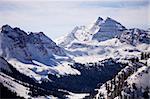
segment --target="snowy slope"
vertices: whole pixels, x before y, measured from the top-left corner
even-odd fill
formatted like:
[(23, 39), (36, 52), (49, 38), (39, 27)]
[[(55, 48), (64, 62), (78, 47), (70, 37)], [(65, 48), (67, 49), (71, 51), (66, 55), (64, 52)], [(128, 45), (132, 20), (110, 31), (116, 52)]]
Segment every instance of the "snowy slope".
[[(111, 57), (117, 59), (127, 59), (133, 57), (140, 57), (141, 52), (149, 51), (150, 49), (149, 45), (150, 39), (150, 35), (148, 31), (143, 30), (135, 28), (133, 29), (127, 29), (122, 25), (118, 22), (111, 18), (107, 18), (106, 21), (99, 17), (94, 23), (88, 27), (89, 26), (82, 26), (82, 29), (79, 29), (79, 27), (77, 27), (70, 33), (66, 36), (64, 36), (59, 42), (58, 40), (58, 44), (68, 50), (68, 55), (73, 58), (76, 62), (80, 62), (85, 63), (90, 61), (91, 62), (99, 61)], [(88, 37), (88, 39), (84, 39), (87, 37)]]
[(74, 42), (76, 41), (83, 42), (87, 42), (91, 40), (93, 35), (97, 32), (98, 32), (99, 29), (101, 24), (103, 23), (103, 20), (100, 16), (95, 22), (89, 25), (85, 26), (76, 27), (71, 31), (73, 32), (69, 33), (66, 35), (55, 40), (57, 44), (63, 47), (67, 47), (71, 45), (73, 41)]
[(100, 27), (99, 31), (95, 34), (94, 34), (92, 39), (94, 40), (101, 41), (107, 40), (112, 38), (116, 36), (121, 34), (122, 32), (123, 31), (127, 29), (118, 22), (113, 19), (108, 17), (104, 22), (104, 23), (101, 24)]
[(102, 41), (110, 39), (116, 36), (121, 34), (122, 32), (123, 31), (127, 29), (118, 22), (110, 18), (108, 18), (105, 20), (104, 21), (101, 17), (97, 17), (99, 18), (93, 23), (89, 25), (85, 26), (75, 27), (72, 32), (67, 35), (56, 40), (57, 44), (58, 44), (63, 47), (69, 47), (75, 43), (78, 42), (82, 43), (83, 42), (87, 42), (95, 40), (100, 41)]
[(5, 74), (0, 72), (0, 83), (1, 83), (6, 87), (10, 89), (8, 90), (11, 90), (13, 92), (17, 92), (17, 95), (25, 98), (29, 98), (32, 97), (28, 95), (29, 91), (29, 88), (26, 87), (14, 81), (15, 79), (9, 76), (5, 75)]
[(68, 62), (72, 62), (72, 59), (66, 55), (66, 51), (62, 48), (56, 45), (56, 43), (54, 42), (43, 33), (42, 32), (36, 33), (32, 33), (28, 34), (22, 30), (21, 30), (18, 28), (13, 28), (8, 25), (4, 25), (1, 29), (0, 36), (0, 56), (4, 58), (5, 59), (19, 71), (24, 74), (39, 81), (43, 78), (45, 79), (49, 73), (54, 74), (66, 75), (67, 74), (80, 74), (80, 72), (72, 68), (67, 65)]
[(150, 79), (149, 81), (150, 75), (150, 67), (142, 66), (144, 67), (139, 68), (137, 72), (136, 72), (127, 79), (128, 84), (132, 85), (134, 82), (138, 88), (142, 87), (143, 88), (149, 87), (150, 89)]
[[(2, 27), (0, 35), (0, 44), (1, 48), (0, 52), (0, 56), (4, 57), (7, 59), (15, 58), (23, 62), (27, 63), (31, 63), (31, 60), (35, 60), (47, 65), (56, 65), (57, 63), (57, 58), (56, 61), (54, 55), (63, 56), (61, 57), (66, 57), (66, 55), (64, 49), (58, 46), (49, 38), (41, 32), (37, 33), (32, 33), (28, 34), (18, 28), (11, 28), (10, 26), (6, 25)], [(69, 57), (68, 58), (69, 60)]]
[[(94, 97), (97, 99), (101, 98), (103, 97), (108, 98), (108, 97), (112, 99), (115, 97), (117, 97), (118, 98), (117, 99), (121, 96), (117, 96), (121, 91), (122, 97), (125, 96), (129, 96), (130, 96), (130, 98), (132, 93), (128, 93), (129, 90), (128, 91), (126, 89), (130, 89), (133, 93), (134, 88), (133, 90), (133, 84), (135, 84), (137, 89), (136, 90), (136, 91), (139, 90), (139, 92), (135, 92), (135, 94), (143, 93), (141, 91), (141, 87), (144, 91), (146, 88), (146, 87), (150, 87), (149, 77), (150, 71), (150, 67), (146, 66), (143, 64), (139, 62), (134, 62), (136, 63), (131, 63), (127, 64), (130, 66), (127, 66), (120, 71), (114, 78), (108, 81), (101, 86), (100, 87), (100, 88), (94, 90), (98, 92), (97, 93)], [(110, 89), (109, 88), (109, 92), (106, 86), (107, 84)], [(136, 98), (137, 99), (141, 99), (141, 95), (140, 97)], [(124, 91), (125, 89), (126, 91)], [(114, 94), (115, 93), (117, 94)]]
[[(58, 84), (54, 85), (56, 88), (61, 86), (63, 88), (62, 84), (67, 84), (66, 89), (72, 87), (67, 85), (69, 85), (67, 81), (77, 81), (80, 88), (80, 81), (78, 82), (76, 77), (83, 77), (84, 79), (83, 73), (92, 72), (92, 74), (96, 74), (95, 72), (99, 71), (99, 66), (93, 67), (88, 63), (94, 64), (102, 62), (103, 60), (112, 59), (116, 62), (126, 63), (130, 63), (130, 59), (135, 58), (140, 58), (142, 52), (150, 52), (150, 33), (147, 31), (135, 28), (133, 29), (127, 29), (122, 25), (118, 22), (110, 18), (103, 20), (100, 16), (93, 24), (85, 26), (75, 27), (73, 31), (65, 36), (57, 40), (57, 44), (49, 38), (42, 32), (36, 33), (27, 33), (22, 30), (18, 28), (13, 28), (8, 25), (4, 25), (1, 29), (0, 36), (0, 71), (5, 70), (11, 72), (8, 64), (12, 65), (14, 68), (22, 74), (24, 74), (28, 77), (32, 78), (41, 84), (42, 84), (42, 81), (47, 81), (56, 83)], [(131, 83), (136, 83), (139, 87), (142, 83), (142, 87), (147, 86), (145, 83), (149, 76), (149, 71), (148, 67), (143, 66), (137, 71), (127, 79), (127, 82)], [(28, 97), (29, 90), (25, 87), (15, 82), (13, 82), (13, 78), (7, 75), (0, 73), (0, 82), (14, 91), (19, 91), (18, 86), (22, 88), (22, 93), (18, 92), (19, 96)], [(76, 94), (69, 91), (70, 95), (65, 95), (70, 99), (74, 98), (78, 98), (83, 95), (83, 97), (87, 95), (82, 93)], [(77, 69), (79, 64), (83, 64), (81, 70)], [(6, 83), (14, 84), (13, 88)], [(147, 63), (149, 67), (150, 61), (148, 58)], [(62, 79), (62, 82), (54, 82), (59, 80)], [(73, 67), (74, 64), (77, 64), (77, 67)], [(147, 74), (143, 73), (143, 71), (147, 71)], [(107, 90), (99, 89), (104, 92)], [(39, 98), (44, 98), (46, 97), (39, 96)], [(114, 70), (119, 68), (114, 67), (113, 71)], [(86, 72), (80, 72), (85, 69)], [(89, 64), (88, 67), (84, 64)], [(94, 77), (93, 75), (88, 77)], [(96, 71), (93, 73), (92, 70)], [(46, 98), (51, 97), (50, 95)], [(110, 72), (106, 70), (105, 72)], [(128, 81), (132, 80), (132, 82)]]
[[(111, 57), (115, 59), (122, 59), (120, 60), (128, 59), (134, 57), (140, 57), (141, 53), (142, 52), (150, 50), (150, 46), (147, 44), (143, 43), (136, 45), (138, 46), (133, 46), (129, 44), (128, 44), (125, 42), (121, 43), (119, 39), (115, 38), (112, 39), (100, 42), (90, 43), (82, 43), (74, 45), (74, 47), (70, 47), (68, 50), (73, 53), (70, 54), (72, 55), (74, 60), (77, 62), (85, 63), (88, 62), (94, 62), (106, 59), (106, 58), (110, 58)], [(86, 47), (83, 47), (83, 45), (85, 46), (86, 44)]]
[[(4, 87), (9, 88), (7, 89), (11, 91), (11, 93), (16, 93), (16, 95), (22, 98), (29, 99), (27, 98), (38, 99), (58, 99), (58, 98), (52, 95), (43, 95), (33, 96), (31, 95), (32, 91), (30, 90), (32, 90), (31, 85), (32, 87), (34, 86), (27, 83), (17, 80), (12, 77), (0, 72), (0, 85), (1, 83)], [(11, 98), (13, 97), (7, 96), (10, 98)], [(35, 90), (37, 90), (36, 88)], [(7, 94), (6, 92), (5, 94)]]

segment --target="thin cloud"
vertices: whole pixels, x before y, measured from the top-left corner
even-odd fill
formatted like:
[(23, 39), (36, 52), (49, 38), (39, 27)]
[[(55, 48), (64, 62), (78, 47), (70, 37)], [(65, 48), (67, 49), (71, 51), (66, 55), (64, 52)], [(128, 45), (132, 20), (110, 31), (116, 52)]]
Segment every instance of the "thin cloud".
[(92, 8), (99, 7), (114, 8), (137, 8), (145, 6), (149, 6), (149, 1), (131, 1), (133, 0), (129, 1), (125, 1), (121, 0), (123, 1), (100, 1), (90, 2), (86, 2), (82, 3), (82, 6), (85, 7), (91, 7), (89, 8), (94, 7)]
[[(142, 2), (142, 0), (113, 0), (106, 0), (107, 2), (108, 3), (103, 4), (104, 0), (89, 1), (89, 2), (83, 0), (81, 1), (51, 1), (47, 0), (43, 1), (40, 0), (36, 1), (33, 0), (29, 1), (15, 1), (12, 0), (10, 1), (5, 0), (4, 2), (0, 1), (0, 25), (9, 24), (13, 26), (17, 26), (27, 31), (41, 31), (45, 32), (48, 36), (54, 39), (64, 34), (65, 33), (70, 32), (76, 25), (78, 26), (88, 24), (92, 22), (98, 18), (100, 16), (104, 18), (108, 17), (108, 16), (113, 18), (117, 20), (127, 27), (127, 28), (134, 27), (143, 28), (147, 29), (150, 25), (148, 24), (150, 23), (149, 16), (149, 3), (144, 3), (149, 1), (147, 0), (143, 0), (143, 3), (138, 4), (140, 3), (137, 2)], [(115, 6), (113, 2), (118, 2)], [(128, 2), (124, 4), (125, 1), (129, 1)], [(111, 3), (108, 2), (109, 1), (111, 1)], [(135, 2), (137, 3), (133, 3), (133, 1)]]

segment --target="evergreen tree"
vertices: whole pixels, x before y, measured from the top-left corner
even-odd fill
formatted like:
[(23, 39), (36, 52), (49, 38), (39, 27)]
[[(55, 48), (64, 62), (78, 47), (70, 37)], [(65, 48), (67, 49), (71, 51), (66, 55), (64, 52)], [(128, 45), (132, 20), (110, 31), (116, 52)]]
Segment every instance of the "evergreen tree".
[(132, 87), (134, 90), (137, 90), (136, 84), (134, 83), (133, 82)]
[(144, 52), (142, 52), (141, 55), (141, 60), (145, 59), (144, 58)]
[(149, 99), (149, 88), (147, 86), (143, 93), (143, 98), (145, 99)]
[(139, 62), (139, 58), (137, 56), (136, 61), (137, 62)]

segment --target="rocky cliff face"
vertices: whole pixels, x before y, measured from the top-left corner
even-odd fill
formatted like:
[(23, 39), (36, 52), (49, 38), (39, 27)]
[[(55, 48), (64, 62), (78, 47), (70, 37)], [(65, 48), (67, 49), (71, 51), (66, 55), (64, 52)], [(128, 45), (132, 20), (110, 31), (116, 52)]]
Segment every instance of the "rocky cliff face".
[(32, 33), (28, 34), (22, 30), (21, 30), (18, 28), (12, 28), (8, 25), (4, 25), (1, 29), (0, 38), (0, 44), (1, 48), (0, 53), (1, 56), (6, 58), (8, 59), (15, 58), (23, 62), (31, 63), (33, 59), (47, 65), (54, 65), (57, 61), (55, 63), (55, 59), (54, 55), (62, 56), (66, 56), (65, 50), (62, 48), (56, 45), (56, 43), (54, 42), (49, 38), (41, 32), (37, 33)]
[(150, 33), (149, 35), (148, 31), (143, 30), (136, 28), (132, 29), (129, 29), (123, 32), (119, 37), (119, 38), (121, 42), (125, 42), (129, 44), (133, 45), (142, 44), (140, 43), (150, 44)]
[(115, 37), (116, 36), (121, 34), (122, 32), (122, 31), (126, 30), (126, 28), (118, 22), (110, 18), (107, 18), (103, 23), (99, 25), (100, 28), (96, 34), (94, 34), (92, 39), (94, 40), (101, 41), (107, 40)]

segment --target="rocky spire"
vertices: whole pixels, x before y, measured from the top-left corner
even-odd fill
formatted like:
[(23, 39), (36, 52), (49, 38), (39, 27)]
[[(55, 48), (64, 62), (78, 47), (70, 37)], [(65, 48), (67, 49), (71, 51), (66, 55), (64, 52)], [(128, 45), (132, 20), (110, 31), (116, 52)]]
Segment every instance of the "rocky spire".
[(12, 30), (12, 29), (9, 25), (5, 24), (7, 25), (3, 25), (1, 28), (1, 32), (4, 33), (5, 33)]
[(99, 19), (97, 19), (95, 24), (98, 25), (99, 25), (103, 22), (103, 18), (99, 17), (97, 18)]

